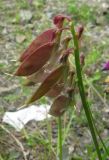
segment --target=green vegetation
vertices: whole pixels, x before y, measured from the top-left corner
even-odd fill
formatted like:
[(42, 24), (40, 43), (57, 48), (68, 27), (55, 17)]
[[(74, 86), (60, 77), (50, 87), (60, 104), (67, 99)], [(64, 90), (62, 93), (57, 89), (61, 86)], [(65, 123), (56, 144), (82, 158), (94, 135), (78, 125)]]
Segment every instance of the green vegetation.
[[(82, 74), (84, 71), (83, 79), (85, 87), (87, 91), (88, 97), (88, 102), (92, 111), (93, 116), (100, 135), (101, 135), (106, 147), (109, 153), (108, 124), (108, 109), (105, 107), (108, 106), (108, 96), (104, 92), (104, 88), (108, 88), (108, 84), (104, 86), (103, 82), (108, 73), (102, 73), (102, 65), (105, 61), (109, 59), (109, 53), (108, 55), (109, 46), (108, 27), (109, 23), (108, 16), (109, 18), (109, 13), (106, 9), (107, 14), (102, 16), (102, 9), (100, 9), (102, 2), (100, 6), (99, 2), (92, 5), (89, 0), (87, 2), (80, 0), (66, 0), (65, 2), (61, 0), (57, 1), (52, 1), (48, 2), (44, 0), (27, 0), (29, 1), (23, 0), (20, 1), (16, 0), (12, 2), (9, 0), (9, 2), (0, 0), (0, 11), (1, 15), (0, 32), (0, 47), (1, 51), (0, 68), (0, 82), (2, 87), (6, 88), (12, 86), (13, 84), (20, 85), (18, 91), (7, 93), (0, 98), (0, 118), (2, 117), (5, 111), (11, 110), (11, 105), (15, 110), (23, 105), (26, 100), (33, 93), (34, 87), (28, 88), (22, 85), (25, 83), (25, 79), (20, 77), (12, 77), (13, 73), (19, 65), (17, 61), (20, 55), (25, 48), (30, 44), (32, 40), (44, 30), (51, 27), (51, 20), (54, 15), (61, 12), (70, 15), (73, 19), (77, 26), (82, 23), (85, 29), (83, 36), (81, 40), (80, 50), (84, 53), (85, 57), (85, 66), (83, 67)], [(0, 124), (0, 160), (22, 160), (25, 154), (22, 149), (11, 136), (7, 131), (2, 128), (2, 125), (11, 132), (22, 145), (26, 151), (27, 157), (38, 160), (56, 160), (57, 153), (59, 153), (57, 141), (57, 120), (54, 118), (42, 122), (37, 122), (36, 126), (31, 127), (31, 123), (26, 126), (23, 131), (17, 134), (15, 130), (4, 124)], [(63, 147), (65, 150), (65, 154), (66, 160), (86, 160), (84, 159), (93, 160), (97, 160), (97, 154), (94, 145), (91, 141), (87, 141), (90, 139), (90, 134), (86, 136), (84, 130), (88, 128), (88, 124), (81, 103), (75, 107), (75, 105), (65, 113), (66, 114), (62, 117)], [(108, 158), (107, 154), (102, 144), (99, 140), (100, 152), (103, 160), (109, 159)], [(48, 98), (42, 97), (38, 102), (38, 104), (45, 104), (49, 103)], [(104, 19), (98, 23), (98, 17)], [(74, 98), (79, 101), (80, 97), (78, 96)], [(3, 150), (6, 146), (6, 151)], [(105, 30), (106, 33), (102, 32)], [(6, 141), (9, 139), (9, 142)], [(22, 14), (24, 11), (24, 15)]]
[(94, 22), (95, 21), (95, 17), (96, 9), (95, 7), (90, 7), (90, 4), (80, 1), (82, 2), (80, 2), (77, 0), (68, 0), (68, 9), (67, 9), (69, 13), (73, 16), (73, 19), (74, 17), (77, 22), (79, 19), (80, 23), (81, 21), (86, 24), (87, 23), (90, 21), (90, 22)]

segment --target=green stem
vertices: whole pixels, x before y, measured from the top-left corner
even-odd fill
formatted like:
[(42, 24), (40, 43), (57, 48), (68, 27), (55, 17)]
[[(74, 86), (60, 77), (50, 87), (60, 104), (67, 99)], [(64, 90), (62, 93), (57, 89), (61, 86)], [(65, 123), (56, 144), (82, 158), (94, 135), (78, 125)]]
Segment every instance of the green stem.
[(64, 159), (62, 157), (62, 126), (61, 117), (59, 117), (58, 120), (58, 145), (59, 149), (58, 147), (59, 155), (59, 160), (60, 160)]
[(64, 145), (67, 135), (68, 137), (68, 132), (69, 132), (72, 121), (74, 117), (74, 111), (72, 115), (73, 116), (71, 116), (69, 121), (66, 127), (63, 138), (63, 143)]
[(88, 103), (86, 99), (84, 87), (82, 78), (81, 69), (79, 54), (79, 48), (78, 41), (75, 31), (73, 23), (71, 25), (71, 32), (73, 37), (75, 50), (74, 57), (75, 55), (75, 62), (77, 75), (78, 81), (78, 85), (81, 98), (83, 106), (86, 116), (88, 123), (90, 129), (94, 144), (95, 144), (95, 146), (98, 156), (99, 160), (103, 160), (102, 159), (98, 143), (95, 131), (92, 120), (90, 113), (89, 107)]
[(52, 121), (48, 120), (48, 116), (46, 122), (47, 120), (47, 130), (49, 143), (49, 156), (51, 154), (52, 142), (52, 133), (51, 122)]

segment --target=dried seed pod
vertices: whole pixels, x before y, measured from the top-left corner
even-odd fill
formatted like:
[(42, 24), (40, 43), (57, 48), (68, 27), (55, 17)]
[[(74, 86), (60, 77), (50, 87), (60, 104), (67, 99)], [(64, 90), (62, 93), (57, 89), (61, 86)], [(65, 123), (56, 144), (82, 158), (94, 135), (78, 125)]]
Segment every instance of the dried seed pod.
[(46, 64), (46, 63), (49, 59), (52, 53), (53, 48), (55, 43), (48, 43), (44, 45), (39, 48), (35, 51), (32, 53), (34, 54), (32, 54), (25, 59), (16, 72), (15, 75), (20, 76), (28, 76), (36, 72)]
[(70, 100), (69, 98), (63, 95), (61, 95), (57, 97), (54, 101), (50, 109), (49, 114), (51, 114), (53, 116), (58, 117), (62, 115), (63, 115), (63, 114), (66, 110), (68, 107)]
[(26, 50), (24, 51), (19, 60), (21, 61), (21, 62), (35, 51), (37, 50), (35, 49), (37, 49), (41, 46), (49, 42), (51, 42), (55, 39), (56, 35), (56, 29), (50, 29), (46, 31), (42, 33), (42, 34), (37, 37), (36, 38), (36, 39), (32, 41), (32, 42)]
[(61, 77), (63, 74), (65, 67), (64, 65), (60, 65), (59, 67), (51, 72), (42, 83), (37, 90), (32, 96), (27, 103), (28, 104), (29, 104), (39, 99), (47, 93), (57, 82)]

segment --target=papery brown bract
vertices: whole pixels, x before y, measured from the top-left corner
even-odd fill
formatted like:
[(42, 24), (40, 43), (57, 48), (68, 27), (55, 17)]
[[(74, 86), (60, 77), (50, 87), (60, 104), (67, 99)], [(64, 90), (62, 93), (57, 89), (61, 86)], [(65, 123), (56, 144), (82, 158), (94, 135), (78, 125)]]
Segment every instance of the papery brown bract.
[(49, 114), (53, 116), (58, 117), (62, 115), (63, 115), (63, 114), (66, 110), (68, 107), (70, 100), (70, 98), (63, 95), (61, 95), (57, 97), (54, 101), (50, 109)]
[(42, 46), (36, 50), (29, 56), (25, 59), (16, 72), (15, 75), (20, 76), (28, 76), (34, 73), (39, 70), (39, 69), (45, 65), (45, 64), (49, 59), (52, 54), (53, 46), (54, 48), (55, 43), (48, 43)]
[(29, 76), (27, 76), (26, 82), (23, 84), (26, 86), (30, 86), (34, 85), (43, 81), (47, 75), (44, 70), (44, 68), (41, 68), (40, 70)]
[(56, 29), (50, 29), (44, 32), (38, 36), (37, 36), (35, 40), (33, 40), (33, 41), (25, 51), (24, 51), (19, 60), (22, 62), (23, 61), (25, 61), (23, 60), (31, 54), (37, 49), (41, 46), (49, 42), (51, 42), (55, 39), (56, 35)]
[(63, 74), (65, 67), (65, 65), (60, 65), (57, 69), (53, 70), (41, 84), (37, 90), (32, 96), (26, 104), (29, 104), (39, 99), (47, 93), (57, 82), (61, 77)]

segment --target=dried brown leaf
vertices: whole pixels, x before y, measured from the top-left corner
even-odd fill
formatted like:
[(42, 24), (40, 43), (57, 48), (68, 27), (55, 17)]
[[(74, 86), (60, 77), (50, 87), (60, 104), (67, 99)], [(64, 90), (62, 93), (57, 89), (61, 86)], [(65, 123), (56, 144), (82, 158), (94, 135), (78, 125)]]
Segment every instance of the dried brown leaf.
[(36, 38), (29, 46), (23, 53), (21, 56), (19, 60), (21, 61), (21, 62), (35, 51), (37, 50), (35, 49), (37, 49), (41, 46), (49, 42), (52, 42), (56, 36), (56, 29), (50, 29), (44, 32), (40, 35), (37, 37)]
[(60, 66), (56, 69), (52, 71), (42, 83), (37, 90), (32, 96), (27, 103), (28, 104), (29, 104), (39, 99), (47, 93), (57, 82), (61, 77), (63, 74), (65, 67), (65, 65), (62, 65)]
[(62, 115), (66, 110), (68, 107), (68, 106), (70, 99), (67, 97), (63, 95), (61, 95), (57, 97), (54, 101), (50, 109), (49, 114), (51, 114), (53, 116), (58, 117)]
[(16, 72), (15, 75), (20, 76), (28, 76), (36, 72), (45, 65), (45, 64), (49, 59), (52, 53), (53, 48), (55, 43), (48, 43), (44, 45), (39, 48), (35, 51), (32, 53), (34, 54), (32, 54), (25, 59)]

